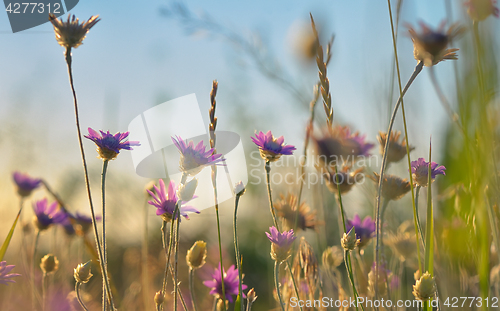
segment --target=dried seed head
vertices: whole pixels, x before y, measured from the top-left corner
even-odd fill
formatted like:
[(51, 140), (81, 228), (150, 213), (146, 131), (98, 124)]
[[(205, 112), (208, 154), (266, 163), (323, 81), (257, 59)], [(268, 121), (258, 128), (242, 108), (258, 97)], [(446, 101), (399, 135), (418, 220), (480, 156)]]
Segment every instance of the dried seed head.
[(415, 285), (413, 285), (413, 292), (412, 292), (416, 299), (423, 301), (426, 301), (433, 298), (435, 296), (436, 288), (435, 278), (431, 276), (427, 271), (426, 273), (425, 273), (421, 276), (419, 280), (417, 280)]
[(329, 168), (323, 171), (327, 186), (330, 191), (337, 195), (340, 187), (340, 193), (343, 194), (349, 192), (355, 184), (364, 182), (363, 168), (358, 168), (357, 170), (350, 172), (350, 166), (344, 166), (341, 170), (337, 172)]
[(331, 271), (335, 269), (342, 264), (343, 260), (343, 250), (339, 248), (341, 247), (335, 246), (331, 246), (333, 247), (328, 247), (323, 253), (322, 257), (322, 261), (323, 267), (328, 269)]
[(359, 245), (360, 243), (360, 239), (356, 239), (355, 230), (354, 226), (348, 233), (344, 233), (341, 242), (342, 247), (347, 251), (351, 251), (355, 249), (355, 247)]
[(154, 297), (154, 301), (156, 305), (162, 305), (165, 300), (165, 297), (162, 291), (161, 290), (157, 292), (156, 292)]
[[(299, 250), (299, 254), (300, 266), (304, 273), (304, 277), (306, 278), (308, 286), (314, 286), (319, 278), (318, 266), (318, 262), (313, 249), (309, 243), (308, 243), (304, 237), (302, 237), (300, 243)], [(310, 288), (311, 292), (315, 292), (315, 288)]]
[[(406, 179), (402, 179), (399, 177), (394, 175), (384, 174), (384, 179), (382, 185), (382, 195), (385, 199), (390, 200), (397, 200), (403, 197), (407, 193), (411, 190), (410, 182)], [(369, 176), (372, 180), (378, 183), (380, 178), (378, 174), (374, 172), (374, 176)]]
[(205, 263), (206, 257), (207, 255), (206, 242), (202, 241), (196, 241), (193, 245), (188, 251), (186, 256), (186, 260), (188, 265), (191, 269), (197, 269), (202, 267)]
[[(389, 147), (387, 155), (387, 163), (395, 163), (400, 161), (406, 156), (407, 152), (406, 146), (406, 142), (404, 136), (400, 143), (399, 139), (402, 133), (399, 131), (396, 132), (392, 131), (389, 140)], [(377, 136), (380, 146), (380, 153), (383, 155), (385, 149), (385, 145), (387, 140), (387, 133), (379, 132), (379, 136)], [(409, 150), (410, 152), (416, 148), (409, 146)]]
[(77, 266), (74, 270), (74, 277), (77, 283), (87, 283), (93, 275), (91, 272), (90, 260), (87, 263), (83, 264), (82, 263)]
[(49, 19), (53, 25), (57, 42), (62, 46), (68, 48), (76, 48), (80, 46), (85, 38), (89, 30), (99, 21), (98, 16), (91, 16), (88, 21), (86, 21), (80, 24), (78, 19), (74, 15), (68, 14), (68, 18), (67, 21), (58, 20), (54, 14), (49, 14)]
[(284, 224), (284, 228), (288, 230), (294, 228), (297, 222), (297, 230), (315, 229), (317, 224), (316, 217), (316, 211), (312, 211), (308, 204), (303, 201), (298, 208), (298, 212), (297, 214), (298, 198), (295, 194), (288, 193), (285, 198), (284, 194), (280, 194), (280, 200), (276, 202), (274, 206), (278, 215), (278, 216), (282, 218)]
[(463, 4), (467, 7), (467, 12), (471, 19), (476, 22), (485, 20), (487, 18), (492, 15), (499, 17), (499, 10), (496, 6), (496, 0), (470, 0)]
[(399, 232), (396, 234), (392, 234), (387, 238), (385, 243), (391, 247), (395, 253), (399, 255), (400, 262), (404, 262), (405, 260), (413, 257), (416, 251), (415, 240), (415, 234), (411, 234), (410, 232)]
[(41, 260), (40, 267), (42, 270), (44, 274), (49, 274), (54, 273), (58, 270), (59, 264), (58, 258), (51, 254), (46, 254)]

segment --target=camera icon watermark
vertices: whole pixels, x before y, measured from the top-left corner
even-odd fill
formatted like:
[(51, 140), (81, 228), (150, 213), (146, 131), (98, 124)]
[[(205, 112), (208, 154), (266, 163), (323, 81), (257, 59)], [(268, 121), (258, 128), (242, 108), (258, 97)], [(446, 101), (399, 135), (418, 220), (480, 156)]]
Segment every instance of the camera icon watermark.
[[(128, 126), (131, 141), (141, 141), (141, 146), (135, 147), (131, 154), (136, 173), (140, 176), (150, 178), (163, 178), (174, 180), (176, 184), (180, 182), (182, 173), (179, 167), (180, 154), (173, 142), (171, 137), (180, 136), (184, 140), (192, 140), (196, 144), (202, 140), (207, 147), (209, 139), (208, 127), (204, 124), (201, 112), (195, 94), (191, 94), (174, 99), (158, 105), (145, 111), (133, 119)], [(217, 190), (219, 203), (234, 198), (234, 184), (240, 180), (246, 185), (248, 181), (248, 173), (243, 145), (238, 134), (230, 131), (216, 131), (216, 151), (224, 157), (223, 165), (216, 166), (217, 172)], [(200, 210), (214, 206), (214, 194), (211, 175), (211, 167), (206, 167), (195, 176), (198, 180), (198, 186), (196, 192), (197, 198), (188, 204)]]

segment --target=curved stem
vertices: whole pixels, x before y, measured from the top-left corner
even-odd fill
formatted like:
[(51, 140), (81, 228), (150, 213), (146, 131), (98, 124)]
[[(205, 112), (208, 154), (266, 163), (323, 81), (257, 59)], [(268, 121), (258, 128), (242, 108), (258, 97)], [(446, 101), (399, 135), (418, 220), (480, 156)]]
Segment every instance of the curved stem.
[[(105, 199), (105, 181), (108, 164), (110, 160), (104, 160), (103, 163), (101, 178), (101, 185), (102, 207), (102, 235), (101, 233), (102, 241), (103, 263), (106, 270), (107, 270), (107, 255), (106, 232), (106, 222)], [(107, 311), (107, 304), (106, 283), (104, 279), (103, 280), (102, 289), (103, 295), (102, 299), (103, 309)]]
[(99, 256), (99, 260), (100, 266), (102, 273), (103, 278), (106, 283), (106, 292), (107, 292), (112, 310), (116, 310), (115, 309), (107, 275), (107, 272), (104, 265), (104, 260), (100, 243), (99, 238), (92, 198), (90, 189), (90, 185), (83, 144), (79, 120), (78, 106), (77, 101), (76, 92), (74, 87), (72, 71), (72, 65), (71, 48), (67, 48), (65, 52), (65, 57), (68, 69), (68, 73), (72, 92), (74, 101), (75, 115), (76, 123), (79, 145), (81, 153), (84, 172), (85, 182), (90, 208), (97, 251)]
[[(419, 194), (421, 187), (422, 186), (418, 186), (416, 187), (415, 198), (415, 205), (417, 209), (416, 218), (417, 223), (418, 233), (420, 236), (421, 243), (423, 244), (423, 248), (425, 249), (425, 241), (423, 232), (419, 215), (418, 208), (418, 202)], [(418, 243), (417, 246), (418, 248)]]
[(235, 207), (233, 223), (234, 233), (234, 239), (235, 251), (237, 267), (239, 275), (239, 285), (238, 290), (240, 298), (240, 310), (242, 311), (244, 310), (244, 306), (242, 288), (242, 278), (241, 257), (239, 251), (238, 241), (237, 228), (237, 212), (240, 196), (241, 195), (236, 195), (235, 202)]
[[(390, 143), (390, 139), (387, 139), (384, 148), (384, 152), (383, 157), (382, 164), (379, 176), (379, 181), (377, 194), (376, 215), (376, 224), (377, 232), (380, 232), (381, 221), (380, 217), (381, 213), (381, 196), (384, 173), (387, 163), (387, 159), (388, 151)], [(422, 70), (423, 66), (423, 62), (420, 61), (415, 68), (414, 72), (405, 86), (395, 106), (392, 114), (387, 132), (389, 138), (392, 131), (392, 129), (399, 106), (402, 101), (403, 97), (415, 79)], [(380, 262), (379, 250), (380, 236), (377, 234), (376, 240), (377, 239), (375, 256), (376, 268), (376, 277), (378, 277), (378, 266)], [(375, 299), (379, 298), (378, 297), (378, 290), (379, 289), (375, 288)]]
[(195, 311), (199, 310), (197, 308), (195, 296), (194, 287), (194, 269), (189, 268), (189, 285), (190, 293), (194, 311)]
[(88, 310), (80, 296), (80, 287), (81, 283), (77, 282), (75, 284), (75, 290), (78, 302), (79, 302), (82, 308), (86, 311), (88, 311)]
[(279, 264), (276, 260), (275, 262), (274, 268), (275, 284), (275, 285), (279, 302), (281, 310), (284, 311), (285, 311), (284, 307), (284, 303), (282, 301), (279, 282)]
[[(297, 297), (298, 301), (300, 298), (298, 288), (296, 283), (295, 278), (291, 269), (291, 268), (290, 264), (288, 260), (284, 261), (286, 262), (287, 268), (290, 274), (292, 281), (293, 286), (294, 286), (295, 293)], [(300, 304), (299, 306), (300, 310), (303, 311), (303, 308)]]
[[(212, 168), (212, 181), (214, 192), (215, 207), (216, 215), (217, 229), (218, 237), (219, 257), (221, 268), (221, 274), (222, 296), (225, 297), (224, 274), (222, 251), (221, 239), (220, 226), (220, 221), (219, 212), (218, 199), (216, 181), (217, 169), (215, 165), (213, 165)], [(225, 298), (223, 299), (222, 299), (224, 307), (224, 311), (226, 308), (226, 302)]]
[[(348, 277), (352, 286), (353, 293), (354, 295), (354, 299), (357, 301), (359, 294), (356, 288), (355, 283), (354, 276), (352, 268), (352, 263), (350, 255), (348, 251), (344, 251), (344, 263), (345, 261)], [(361, 309), (364, 311), (364, 307), (361, 303)], [(356, 310), (358, 310), (358, 306), (356, 303)]]
[(270, 169), (271, 171), (270, 162), (268, 161), (266, 161), (265, 166), (266, 173), (267, 189), (268, 192), (270, 209), (275, 227), (281, 232), (278, 224), (277, 219), (273, 205), (272, 196), (271, 186), (270, 181)]

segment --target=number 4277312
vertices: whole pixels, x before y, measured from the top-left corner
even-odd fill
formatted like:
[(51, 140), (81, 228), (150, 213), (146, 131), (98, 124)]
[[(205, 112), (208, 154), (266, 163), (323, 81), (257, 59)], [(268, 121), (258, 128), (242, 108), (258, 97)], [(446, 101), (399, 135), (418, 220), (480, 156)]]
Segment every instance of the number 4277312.
[(6, 8), (6, 12), (13, 14), (34, 14), (38, 13), (40, 14), (47, 13), (45, 14), (52, 13), (56, 14), (61, 13), (61, 3), (53, 3), (51, 6), (51, 3), (9, 3)]
[(460, 308), (468, 306), (469, 307), (474, 307), (472, 306), (480, 307), (484, 306), (489, 307), (499, 307), (499, 297), (485, 297), (487, 298), (479, 297), (448, 297), (443, 304), (448, 307), (455, 308), (455, 307)]

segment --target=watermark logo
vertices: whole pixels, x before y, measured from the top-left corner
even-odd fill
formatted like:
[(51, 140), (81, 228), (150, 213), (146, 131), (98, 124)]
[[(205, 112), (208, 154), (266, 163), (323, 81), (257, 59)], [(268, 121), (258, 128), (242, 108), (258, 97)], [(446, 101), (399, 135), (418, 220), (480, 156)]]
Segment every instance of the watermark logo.
[(51, 0), (38, 0), (34, 2), (18, 0), (4, 0), (5, 9), (8, 16), (12, 31), (14, 33), (29, 29), (43, 24), (49, 21), (49, 13), (51, 13), (58, 17), (73, 9), (79, 2), (79, 0)]
[[(145, 111), (133, 119), (128, 126), (131, 141), (141, 141), (141, 146), (135, 147), (131, 154), (136, 173), (142, 177), (153, 178), (166, 178), (179, 183), (182, 175), (179, 167), (180, 153), (173, 143), (171, 137), (180, 136), (184, 140), (193, 140), (195, 145), (202, 140), (209, 150), (209, 134), (203, 120), (201, 111), (194, 93), (158, 105)], [(229, 131), (216, 131), (216, 149), (218, 154), (222, 154), (225, 159), (222, 166), (216, 166), (217, 172), (217, 187), (218, 201), (222, 202), (234, 198), (233, 190), (235, 183), (241, 180), (243, 184), (247, 184), (248, 178), (244, 149), (239, 135)], [(211, 176), (211, 167), (206, 167), (195, 176), (198, 180), (198, 186), (196, 192), (198, 198), (188, 203), (200, 210), (214, 206), (214, 194)]]

